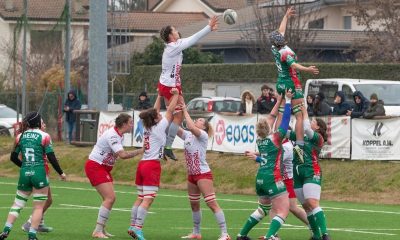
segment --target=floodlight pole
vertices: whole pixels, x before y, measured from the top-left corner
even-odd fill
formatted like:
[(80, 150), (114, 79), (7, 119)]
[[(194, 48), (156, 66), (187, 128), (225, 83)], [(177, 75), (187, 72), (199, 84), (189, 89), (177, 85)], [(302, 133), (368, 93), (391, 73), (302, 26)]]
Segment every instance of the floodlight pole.
[[(70, 69), (71, 47), (71, 0), (66, 0), (65, 2), (65, 6), (67, 9), (66, 17), (65, 32), (65, 37), (64, 58), (64, 67), (65, 71), (64, 76), (64, 102), (68, 97), (68, 93), (70, 89)], [(65, 140), (67, 140), (68, 132), (68, 125), (66, 121), (64, 121), (63, 124)], [(72, 139), (68, 139), (69, 142)], [(63, 105), (62, 108), (64, 107)]]
[(26, 71), (27, 51), (26, 47), (27, 48), (26, 44), (27, 40), (27, 23), (28, 19), (27, 14), (28, 3), (27, 0), (24, 0), (23, 5), (24, 3), (23, 26), (23, 52), (22, 71), (22, 113), (23, 117), (26, 115), (27, 111), (26, 103), (27, 105), (26, 96), (26, 80), (27, 82), (26, 75)]

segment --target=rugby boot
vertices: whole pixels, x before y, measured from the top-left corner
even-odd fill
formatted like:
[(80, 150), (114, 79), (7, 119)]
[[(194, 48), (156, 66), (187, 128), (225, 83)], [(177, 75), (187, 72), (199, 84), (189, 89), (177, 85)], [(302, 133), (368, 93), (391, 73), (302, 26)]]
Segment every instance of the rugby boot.
[(177, 161), (177, 159), (172, 150), (170, 147), (165, 147), (164, 150), (164, 155), (169, 158), (175, 161)]

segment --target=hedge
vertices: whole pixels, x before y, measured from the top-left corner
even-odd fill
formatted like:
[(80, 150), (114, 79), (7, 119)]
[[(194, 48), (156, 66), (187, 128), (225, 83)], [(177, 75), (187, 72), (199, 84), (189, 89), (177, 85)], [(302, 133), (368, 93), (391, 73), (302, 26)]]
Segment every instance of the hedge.
[[(260, 64), (205, 64), (183, 65), (181, 73), (183, 88), (187, 93), (201, 93), (201, 82), (208, 82), (275, 82), (277, 75), (276, 68), (273, 63), (264, 63)], [(350, 78), (371, 79), (394, 80), (399, 80), (400, 70), (400, 64), (370, 64), (348, 63), (304, 63), (305, 66), (314, 65), (318, 67), (321, 73), (317, 76), (306, 73), (302, 75), (303, 85), (308, 78)], [(151, 66), (136, 66), (132, 67), (132, 74), (126, 79), (125, 88), (127, 92), (135, 92), (139, 89), (144, 89), (145, 83), (149, 93), (155, 93), (161, 70), (161, 65), (153, 65)]]

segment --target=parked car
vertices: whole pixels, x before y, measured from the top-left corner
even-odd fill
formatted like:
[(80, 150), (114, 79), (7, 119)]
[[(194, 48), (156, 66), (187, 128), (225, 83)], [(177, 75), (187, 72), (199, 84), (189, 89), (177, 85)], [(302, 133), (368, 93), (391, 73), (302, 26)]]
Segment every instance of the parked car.
[(308, 96), (308, 94), (316, 94), (319, 92), (323, 92), (326, 98), (327, 103), (331, 106), (333, 106), (334, 96), (337, 91), (343, 91), (347, 102), (352, 106), (354, 105), (353, 94), (356, 91), (360, 91), (368, 100), (372, 93), (376, 93), (379, 99), (383, 99), (386, 115), (395, 116), (400, 116), (400, 99), (398, 95), (400, 91), (400, 82), (396, 81), (378, 80), (358, 79), (336, 78), (332, 78), (330, 79), (308, 79), (305, 86), (305, 92), (304, 96)]
[(241, 99), (232, 97), (199, 97), (191, 100), (187, 103), (187, 108), (188, 112), (193, 119), (204, 118), (209, 120), (213, 117), (215, 113), (224, 113), (231, 114), (239, 112), (241, 101)]
[[(14, 109), (10, 108), (3, 104), (0, 104), (0, 135), (5, 136), (13, 136), (14, 134), (14, 127), (17, 123), (17, 113)], [(20, 119), (22, 119), (22, 117), (20, 114)]]

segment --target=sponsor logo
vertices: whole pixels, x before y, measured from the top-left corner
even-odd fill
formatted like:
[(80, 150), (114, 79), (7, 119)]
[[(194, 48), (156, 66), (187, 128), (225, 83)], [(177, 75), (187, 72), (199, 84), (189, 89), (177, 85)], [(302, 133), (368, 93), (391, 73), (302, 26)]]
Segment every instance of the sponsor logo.
[(143, 142), (143, 138), (144, 130), (142, 119), (138, 118), (140, 119), (138, 120), (136, 126), (137, 124), (137, 126), (135, 130), (134, 137), (136, 141), (136, 142), (141, 143)]
[(225, 125), (225, 121), (221, 119), (217, 121), (215, 135), (215, 140), (218, 145), (221, 145), (225, 139), (230, 143), (234, 143), (232, 144), (235, 145), (239, 143), (253, 143), (255, 140), (255, 129), (254, 125), (247, 125), (233, 124)]
[(363, 140), (362, 146), (393, 146), (393, 143), (391, 139), (382, 139), (380, 138), (386, 134), (389, 130), (389, 129), (383, 122), (377, 121), (376, 123), (367, 128), (367, 130), (371, 135), (375, 137), (376, 140)]
[(216, 126), (215, 135), (215, 140), (218, 145), (220, 145), (222, 144), (225, 137), (225, 124), (223, 120), (221, 119), (217, 122)]

